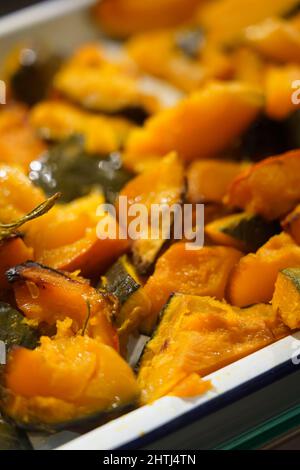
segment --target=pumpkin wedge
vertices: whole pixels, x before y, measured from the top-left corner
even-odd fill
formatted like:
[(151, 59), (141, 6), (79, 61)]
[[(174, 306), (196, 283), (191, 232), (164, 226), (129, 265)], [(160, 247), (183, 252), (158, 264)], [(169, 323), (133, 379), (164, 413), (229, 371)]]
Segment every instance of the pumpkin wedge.
[(8, 280), (13, 286), (16, 302), (19, 308), (28, 319), (33, 320), (38, 324), (43, 323), (55, 326), (57, 321), (61, 321), (68, 317), (72, 319), (72, 330), (76, 333), (85, 327), (87, 334), (113, 347), (118, 348), (118, 341), (116, 333), (110, 321), (114, 313), (115, 305), (110, 298), (98, 292), (83, 279), (65, 274), (32, 262), (28, 262), (10, 269), (7, 273)]
[(231, 161), (210, 159), (212, 160), (204, 160), (196, 161), (190, 165), (187, 173), (188, 187), (188, 200), (193, 203), (205, 202), (212, 203), (217, 203), (221, 204), (233, 180), (244, 170), (249, 166), (247, 163), (242, 163)]
[[(101, 193), (95, 191), (86, 197), (80, 198), (68, 204), (58, 206), (42, 219), (31, 222), (25, 231), (25, 239), (28, 245), (34, 248), (36, 261), (52, 268), (71, 272), (79, 270), (84, 277), (92, 277), (103, 273), (117, 258), (129, 249), (128, 241), (119, 236), (119, 227), (112, 215), (107, 214), (100, 209), (104, 201)], [(108, 218), (116, 227), (116, 234), (104, 233), (100, 224)]]
[(129, 240), (131, 237), (130, 231), (131, 225), (134, 221), (134, 216), (131, 216), (130, 211), (135, 204), (142, 205), (147, 211), (141, 217), (145, 223), (145, 227), (140, 229), (140, 234), (133, 241), (132, 248), (134, 263), (141, 274), (147, 273), (152, 267), (159, 253), (166, 241), (170, 239), (172, 226), (174, 219), (174, 213), (167, 219), (158, 215), (157, 219), (157, 233), (152, 233), (155, 229), (155, 216), (152, 216), (155, 205), (164, 205), (171, 208), (181, 203), (185, 188), (184, 168), (176, 153), (171, 153), (159, 161), (155, 167), (146, 171), (129, 182), (123, 189), (120, 194), (120, 198), (118, 202), (119, 216), (120, 225), (122, 226), (120, 215), (124, 213), (121, 210), (121, 198), (126, 198), (126, 210), (128, 214), (128, 232)]
[(228, 279), (231, 272), (234, 267), (240, 260), (242, 253), (234, 248), (226, 247), (206, 247), (196, 250), (188, 250), (185, 243), (176, 243), (167, 250), (158, 260), (154, 273), (149, 279), (144, 287), (144, 291), (150, 302), (151, 308), (148, 316), (142, 324), (142, 328), (145, 332), (149, 332), (153, 328), (157, 321), (159, 313), (173, 292), (197, 295), (206, 295), (214, 297), (221, 300), (225, 297), (225, 291)]
[(283, 16), (290, 13), (294, 8), (298, 6), (298, 0), (243, 0), (243, 9), (239, 0), (221, 0), (214, 2), (208, 2), (199, 13), (199, 21), (209, 33), (213, 40), (218, 43), (227, 44), (234, 44), (243, 37), (243, 30), (248, 26), (258, 23), (271, 16)]
[(296, 267), (300, 265), (300, 248), (287, 233), (282, 233), (273, 237), (254, 254), (251, 253), (241, 259), (233, 270), (229, 280), (227, 291), (227, 295), (229, 302), (236, 306), (243, 307), (259, 303), (267, 303), (271, 301), (274, 291), (276, 279), (279, 271), (286, 268), (292, 267)]
[(2, 402), (2, 410), (21, 427), (34, 430), (53, 430), (77, 424), (85, 424), (89, 419), (97, 420), (109, 417), (109, 413), (119, 411), (123, 408), (134, 403), (138, 395), (138, 390), (134, 375), (131, 369), (113, 348), (85, 336), (77, 336), (69, 338), (59, 339), (42, 338), (40, 346), (33, 351), (22, 348), (16, 349), (10, 353), (4, 375), (5, 396)]
[(33, 250), (26, 246), (24, 242), (20, 236), (14, 236), (0, 241), (0, 290), (8, 289), (9, 285), (5, 274), (7, 270), (15, 266), (16, 265), (24, 263), (26, 261), (33, 259)]
[(285, 231), (289, 233), (298, 245), (300, 245), (300, 205), (296, 205), (298, 206), (282, 221), (282, 226)]
[(255, 252), (273, 236), (281, 232), (281, 228), (278, 221), (268, 222), (259, 216), (247, 213), (240, 213), (227, 216), (216, 220), (206, 225), (205, 230), (206, 235), (216, 244), (233, 247), (243, 251)]
[(279, 272), (275, 286), (275, 289), (272, 301), (272, 305), (274, 309), (280, 316), (283, 322), (291, 329), (300, 329), (300, 267), (288, 268)]
[(268, 18), (262, 23), (256, 25), (250, 26), (246, 29), (245, 36), (247, 42), (267, 59), (277, 62), (289, 62), (296, 63), (300, 61), (300, 33), (290, 22), (275, 18)]
[(139, 371), (138, 380), (141, 391), (141, 400), (143, 404), (150, 403), (171, 392), (175, 387), (192, 373), (196, 373), (202, 377), (264, 347), (285, 336), (289, 331), (273, 311), (270, 305), (257, 305), (251, 308), (242, 310), (238, 309), (209, 297), (176, 294), (170, 299), (162, 313), (162, 320), (152, 339), (147, 345), (143, 355)]
[[(293, 83), (299, 81), (300, 65), (296, 63), (291, 63), (280, 67), (276, 66), (271, 66), (267, 68), (265, 79), (266, 108), (266, 112), (269, 117), (276, 120), (283, 120), (287, 118), (300, 108), (298, 101), (299, 95), (298, 87), (293, 89)], [(292, 100), (294, 92), (296, 100)]]
[(143, 128), (132, 132), (126, 146), (124, 158), (124, 165), (134, 170), (137, 159), (145, 160), (164, 155), (175, 150), (184, 161), (190, 162), (196, 159), (213, 157), (231, 145), (236, 138), (242, 134), (255, 119), (263, 103), (261, 94), (255, 88), (245, 84), (236, 82), (225, 83), (211, 82), (199, 91), (193, 93), (172, 108), (162, 111), (148, 120)]
[(229, 189), (227, 201), (229, 205), (241, 208), (251, 213), (258, 214), (269, 220), (274, 220), (283, 216), (292, 210), (296, 206), (300, 199), (300, 151), (296, 150), (277, 156), (268, 158), (259, 163), (254, 165), (236, 178)]

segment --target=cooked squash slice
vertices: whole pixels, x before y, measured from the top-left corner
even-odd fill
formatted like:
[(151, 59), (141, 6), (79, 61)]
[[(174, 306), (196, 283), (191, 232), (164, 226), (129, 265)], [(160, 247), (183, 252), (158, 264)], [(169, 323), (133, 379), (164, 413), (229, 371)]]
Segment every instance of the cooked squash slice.
[(143, 283), (134, 266), (126, 255), (125, 255), (116, 262), (109, 270), (102, 279), (101, 287), (118, 298), (120, 304), (120, 308), (116, 314), (115, 323), (117, 325), (119, 335), (123, 336), (137, 329), (140, 325), (142, 321), (149, 311), (149, 301), (143, 290)]
[(150, 29), (155, 29), (179, 25), (191, 19), (197, 8), (203, 0), (185, 0), (184, 4), (179, 0), (143, 0), (142, 2), (139, 0), (115, 0), (112, 2), (109, 0), (105, 0), (98, 3), (95, 9), (95, 14), (100, 23), (102, 28), (110, 35), (118, 37), (123, 37)]
[(22, 314), (13, 308), (8, 304), (0, 301), (0, 340), (5, 343), (6, 348), (6, 352), (17, 346), (29, 349), (33, 349), (37, 347), (39, 340), (39, 335), (37, 330), (32, 326), (27, 323)]
[(240, 214), (234, 214), (214, 221), (205, 226), (205, 232), (214, 243), (221, 245), (230, 246), (244, 251), (255, 252), (273, 236), (281, 232), (281, 228), (279, 222), (268, 222), (259, 216), (247, 213), (242, 213)]
[(278, 275), (277, 280), (275, 285), (275, 289), (272, 301), (272, 305), (274, 309), (280, 316), (285, 325), (292, 329), (300, 329), (300, 267), (288, 268), (281, 271)]
[[(115, 306), (111, 299), (92, 288), (87, 281), (75, 276), (71, 277), (64, 273), (56, 271), (33, 262), (29, 262), (11, 269), (7, 273), (7, 277), (13, 287), (17, 304), (19, 308), (29, 320), (35, 320), (38, 324), (43, 323), (55, 326), (57, 321), (72, 318), (72, 331), (76, 333), (86, 327), (86, 333), (113, 347), (118, 348), (118, 342), (116, 332), (111, 323), (111, 319), (114, 313)], [(87, 316), (89, 320), (86, 326), (86, 322)]]
[(234, 70), (234, 76), (236, 80), (250, 84), (250, 85), (258, 87), (262, 90), (264, 90), (265, 73), (266, 65), (262, 57), (254, 50), (247, 46), (242, 45), (242, 46), (233, 51), (232, 52), (232, 66)]
[[(170, 237), (172, 223), (174, 218), (174, 213), (166, 223), (163, 217), (157, 220), (157, 234), (152, 233), (155, 229), (155, 216), (152, 217), (154, 205), (166, 205), (170, 207), (181, 203), (185, 188), (184, 169), (182, 163), (174, 152), (159, 161), (160, 162), (152, 169), (146, 171), (129, 182), (121, 192), (119, 202), (119, 219), (123, 212), (121, 209), (121, 198), (126, 198), (126, 206), (125, 210), (128, 211), (128, 225), (129, 229), (128, 234), (130, 239), (130, 225), (134, 220), (134, 216), (130, 215), (131, 207), (135, 204), (143, 205), (143, 208), (148, 210), (144, 214), (141, 214), (141, 218), (145, 221), (145, 230), (141, 227), (139, 236), (133, 242), (132, 247), (134, 263), (140, 273), (145, 274), (151, 269), (160, 251), (165, 243)], [(148, 220), (144, 220), (145, 216)]]
[(4, 412), (20, 426), (29, 429), (51, 430), (86, 422), (90, 419), (98, 420), (109, 416), (109, 413), (119, 411), (126, 406), (134, 404), (138, 395), (138, 390), (133, 372), (123, 359), (111, 347), (85, 336), (78, 336), (69, 338), (52, 340), (46, 337), (41, 339), (41, 346), (33, 351), (21, 348), (12, 351), (5, 369), (4, 380), (5, 394), (1, 404)]
[(25, 107), (18, 105), (14, 105), (6, 108), (0, 112), (0, 164), (19, 165), (26, 174), (30, 163), (37, 158), (46, 150), (46, 147), (42, 140), (36, 135), (34, 128), (30, 125), (28, 112)]
[(193, 162), (190, 166), (187, 173), (188, 185), (188, 200), (193, 203), (205, 202), (214, 203), (222, 203), (223, 199), (236, 176), (248, 167), (248, 163), (240, 163), (232, 161), (220, 160), (202, 160)]
[(299, 80), (300, 68), (299, 64), (288, 64), (280, 67), (273, 66), (269, 67), (266, 73), (265, 83), (266, 103), (266, 112), (269, 117), (278, 120), (282, 120), (287, 118), (295, 111), (299, 109), (300, 107), (296, 100), (292, 100), (294, 91), (297, 95), (296, 98), (299, 99), (299, 94), (297, 90), (292, 87), (295, 81)]
[(212, 388), (211, 382), (202, 380), (200, 376), (196, 373), (192, 373), (191, 375), (184, 379), (176, 385), (168, 395), (171, 396), (175, 396), (181, 398), (190, 398), (202, 395)]
[(244, 0), (242, 8), (239, 0), (222, 0), (214, 2), (209, 2), (200, 10), (199, 17), (200, 22), (210, 34), (215, 41), (219, 43), (230, 44), (234, 43), (243, 37), (243, 31), (245, 27), (255, 24), (271, 16), (283, 16), (289, 13), (298, 5), (298, 0)]
[(67, 98), (87, 109), (97, 111), (108, 113), (117, 113), (131, 109), (142, 108), (148, 114), (155, 112), (161, 107), (161, 104), (156, 96), (151, 94), (143, 89), (141, 78), (134, 64), (130, 61), (126, 59), (118, 61), (114, 60), (110, 61), (105, 52), (100, 48), (98, 44), (90, 44), (77, 50), (73, 57), (67, 62), (64, 65), (54, 78), (54, 86), (57, 91)]
[(292, 62), (296, 63), (300, 61), (300, 32), (293, 25), (286, 21), (276, 18), (268, 18), (262, 23), (248, 27), (245, 32), (246, 41), (260, 53), (269, 60), (286, 63), (287, 62)]
[(272, 238), (254, 254), (249, 254), (241, 259), (233, 270), (229, 280), (227, 294), (229, 302), (236, 306), (243, 307), (259, 303), (267, 303), (271, 301), (274, 291), (276, 279), (279, 271), (289, 267), (296, 267), (300, 265), (300, 248), (287, 233), (283, 233)]
[(143, 404), (150, 403), (169, 393), (193, 373), (197, 373), (202, 377), (264, 347), (285, 336), (289, 331), (273, 311), (270, 305), (258, 305), (249, 309), (241, 310), (224, 303), (217, 301), (210, 297), (202, 297), (176, 294), (170, 299), (163, 312), (161, 322), (151, 341), (147, 345), (140, 366), (138, 380), (141, 391), (141, 400)]
[(144, 128), (132, 132), (128, 140), (124, 157), (124, 164), (130, 168), (134, 168), (137, 159), (144, 160), (163, 155), (175, 150), (184, 161), (189, 162), (199, 158), (213, 157), (230, 145), (255, 119), (263, 103), (261, 94), (254, 88), (245, 84), (235, 82), (225, 83), (211, 82), (199, 91), (193, 93), (171, 109), (162, 111), (147, 121)]
[(294, 208), (300, 199), (300, 151), (297, 150), (266, 159), (247, 170), (237, 177), (230, 187), (228, 195), (228, 204), (241, 208), (248, 212), (258, 214), (267, 219), (274, 220), (285, 215)]
[(30, 120), (33, 126), (39, 131), (41, 135), (47, 139), (58, 141), (66, 139), (75, 134), (80, 134), (84, 136), (85, 140), (85, 148), (88, 153), (105, 155), (120, 149), (134, 126), (128, 121), (124, 119), (116, 117), (109, 117), (102, 115), (97, 115), (82, 111), (67, 102), (58, 101), (45, 101), (37, 105), (31, 112)]
[[(104, 201), (102, 194), (96, 191), (87, 196), (76, 200), (71, 203), (56, 207), (42, 219), (32, 222), (25, 232), (25, 239), (28, 245), (34, 248), (36, 261), (52, 268), (72, 272), (79, 270), (84, 277), (91, 277), (103, 274), (114, 261), (129, 249), (128, 241), (120, 237), (119, 228), (113, 216), (102, 211), (101, 206)], [(116, 233), (102, 233), (101, 220), (103, 224), (108, 218), (116, 227)]]
[(177, 292), (187, 294), (212, 296), (222, 300), (225, 295), (225, 290), (230, 273), (241, 257), (242, 253), (235, 249), (227, 247), (206, 247), (196, 250), (188, 250), (185, 243), (176, 243), (163, 255), (158, 260), (154, 273), (147, 282), (144, 288), (144, 292), (148, 296), (151, 307), (148, 318), (146, 318), (142, 326), (143, 331), (148, 332), (153, 328), (157, 321), (158, 315), (172, 293)]

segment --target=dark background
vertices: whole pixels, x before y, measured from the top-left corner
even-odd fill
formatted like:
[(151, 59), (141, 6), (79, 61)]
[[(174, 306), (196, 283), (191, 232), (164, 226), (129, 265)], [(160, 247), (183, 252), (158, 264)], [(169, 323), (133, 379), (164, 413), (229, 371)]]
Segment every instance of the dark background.
[(0, 2), (0, 16), (4, 15), (5, 14), (10, 13), (21, 8), (35, 4), (40, 3), (47, 1), (48, 0), (3, 0), (1, 1)]

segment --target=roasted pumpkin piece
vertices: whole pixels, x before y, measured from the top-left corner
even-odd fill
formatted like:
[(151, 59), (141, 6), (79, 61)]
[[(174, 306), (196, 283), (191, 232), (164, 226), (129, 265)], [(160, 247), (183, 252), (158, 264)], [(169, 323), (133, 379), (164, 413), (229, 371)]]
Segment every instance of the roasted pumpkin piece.
[(101, 27), (110, 35), (118, 37), (123, 37), (150, 29), (155, 29), (179, 25), (191, 19), (197, 8), (204, 0), (185, 0), (184, 4), (179, 0), (145, 0), (141, 2), (138, 0), (114, 0), (113, 2), (109, 0), (105, 0), (98, 3), (95, 9), (95, 17), (99, 20)]
[(98, 420), (109, 416), (109, 413), (120, 411), (127, 406), (134, 404), (138, 396), (138, 390), (135, 378), (131, 369), (113, 348), (85, 336), (52, 340), (46, 337), (41, 339), (41, 346), (33, 351), (21, 348), (12, 351), (9, 357), (4, 376), (5, 395), (2, 401), (2, 407), (6, 415), (16, 421), (18, 425), (30, 429), (56, 429), (85, 422), (89, 419)]
[(87, 334), (117, 349), (118, 343), (116, 332), (110, 322), (113, 315), (115, 306), (111, 299), (92, 288), (86, 280), (65, 274), (32, 262), (28, 262), (10, 269), (7, 273), (7, 278), (13, 287), (16, 301), (19, 308), (29, 320), (35, 320), (38, 324), (43, 323), (55, 326), (57, 321), (72, 318), (72, 328), (75, 333), (85, 328)]
[(40, 186), (49, 196), (60, 190), (62, 202), (69, 202), (73, 200), (87, 195), (96, 188), (102, 191), (108, 202), (114, 203), (119, 192), (123, 187), (134, 175), (123, 168), (121, 156), (117, 153), (113, 153), (107, 157), (87, 153), (85, 147), (85, 142), (83, 137), (79, 135), (74, 135), (52, 147), (37, 160), (33, 162), (30, 167), (30, 178), (34, 184)]
[(69, 61), (65, 63), (61, 69), (54, 78), (54, 86), (57, 91), (72, 101), (88, 109), (108, 113), (118, 113), (130, 109), (140, 108), (144, 110), (148, 113), (156, 112), (161, 106), (158, 98), (143, 89), (141, 78), (135, 65), (127, 59), (113, 60), (110, 61), (107, 54), (100, 48), (98, 44), (90, 44), (79, 49)]
[(21, 170), (16, 167), (0, 164), (0, 221), (3, 223), (9, 223), (19, 219), (39, 205), (43, 203), (45, 197), (43, 193), (40, 189), (33, 186), (30, 181)]
[(273, 236), (281, 232), (281, 228), (278, 221), (268, 222), (259, 216), (247, 213), (240, 213), (227, 216), (212, 222), (205, 226), (205, 233), (215, 244), (229, 246), (245, 251), (255, 252)]
[(36, 348), (39, 342), (39, 332), (25, 320), (22, 314), (13, 308), (8, 304), (0, 301), (0, 339), (5, 345), (7, 354), (10, 349), (11, 349), (17, 346), (32, 349)]
[(25, 262), (33, 259), (33, 250), (26, 246), (24, 242), (20, 236), (13, 236), (0, 241), (0, 290), (9, 288), (9, 286), (5, 275), (6, 271), (14, 266)]
[(264, 303), (270, 302), (273, 296), (276, 279), (279, 271), (288, 267), (295, 267), (299, 265), (300, 261), (300, 247), (296, 245), (292, 238), (286, 232), (273, 237), (254, 254), (249, 254), (241, 259), (233, 270), (229, 280), (227, 291), (227, 295), (229, 302), (236, 306), (243, 307), (263, 302)]
[(190, 166), (187, 173), (188, 187), (188, 200), (193, 203), (205, 202), (214, 203), (221, 203), (235, 177), (242, 171), (248, 167), (248, 163), (241, 163), (232, 161), (220, 160), (215, 160), (201, 160), (193, 162)]
[(109, 117), (102, 115), (97, 115), (82, 111), (72, 105), (62, 101), (46, 101), (39, 104), (31, 111), (31, 123), (40, 133), (44, 137), (51, 140), (58, 141), (66, 139), (75, 134), (80, 134), (84, 136), (85, 146), (86, 151), (92, 154), (99, 154), (105, 155), (118, 150), (122, 147), (129, 133), (133, 129), (133, 125), (128, 121), (124, 119), (116, 117)]
[[(292, 100), (293, 92), (297, 93), (297, 89), (293, 90), (293, 83), (299, 79), (300, 67), (298, 64), (288, 64), (281, 67), (270, 66), (266, 74), (265, 88), (266, 98), (266, 111), (267, 115), (274, 119), (282, 120), (290, 116), (295, 111), (299, 109), (299, 105), (296, 100)], [(299, 96), (295, 97), (298, 99)]]
[[(180, 89), (189, 92), (196, 90), (206, 81), (213, 78), (222, 79), (226, 79), (231, 78), (233, 70), (230, 58), (221, 50), (207, 43), (204, 31), (198, 27), (188, 27), (180, 29), (165, 29), (148, 32), (135, 36), (128, 42), (127, 49), (130, 55), (142, 70), (150, 74), (168, 81)], [(159, 49), (160, 53), (156, 54)]]
[[(195, 92), (172, 108), (161, 112), (147, 121), (144, 128), (132, 132), (127, 143), (124, 158), (124, 164), (130, 168), (134, 168), (135, 161), (163, 155), (175, 150), (184, 161), (189, 162), (199, 158), (213, 157), (233, 143), (234, 139), (244, 132), (257, 115), (262, 104), (262, 96), (255, 88), (241, 83), (223, 83), (213, 82), (208, 84), (200, 91)], [(227, 119), (230, 113), (231, 118)]]
[(126, 255), (118, 260), (108, 271), (102, 279), (101, 286), (104, 289), (115, 296), (119, 301), (120, 305), (120, 309), (118, 310), (114, 319), (120, 336), (125, 336), (129, 333), (135, 331), (140, 325), (144, 318), (149, 313), (149, 300), (143, 290), (143, 283), (134, 266)]
[(148, 296), (151, 307), (148, 318), (145, 319), (142, 326), (143, 331), (149, 332), (156, 323), (159, 313), (173, 292), (178, 292), (186, 294), (201, 295), (208, 295), (221, 300), (225, 297), (225, 291), (228, 279), (233, 268), (240, 260), (242, 253), (235, 249), (228, 247), (206, 247), (196, 250), (188, 250), (185, 243), (177, 243), (172, 246), (158, 260), (154, 273), (147, 282), (144, 288), (144, 292)]
[(143, 404), (150, 403), (171, 392), (193, 373), (197, 373), (202, 377), (264, 347), (285, 336), (289, 331), (273, 311), (270, 305), (258, 305), (251, 308), (242, 310), (238, 309), (209, 297), (177, 294), (171, 297), (162, 314), (162, 319), (159, 326), (152, 339), (146, 346), (139, 370), (138, 381), (141, 392), (141, 400)]
[(272, 305), (276, 313), (278, 313), (285, 325), (292, 329), (298, 329), (300, 326), (300, 267), (288, 268), (283, 270), (279, 273), (276, 281), (274, 294), (272, 300)]
[(300, 244), (300, 205), (298, 205), (291, 214), (290, 214), (284, 219), (282, 223), (282, 228), (283, 226), (284, 230), (288, 232), (296, 242), (299, 246)]
[[(162, 212), (157, 221), (153, 215), (153, 208), (156, 205), (164, 205), (170, 208), (177, 204), (181, 203), (183, 194), (185, 189), (184, 168), (176, 153), (171, 153), (159, 161), (155, 167), (139, 175), (128, 183), (121, 192), (118, 204), (119, 216), (124, 217), (121, 205), (125, 201), (126, 209), (128, 216), (128, 234), (130, 239), (131, 222), (134, 223), (134, 216), (130, 215), (134, 204), (142, 205), (145, 210), (145, 215), (141, 214), (145, 227), (140, 227), (140, 233), (132, 243), (132, 247), (134, 263), (140, 273), (145, 274), (150, 270), (166, 240), (170, 239), (171, 229), (174, 217), (174, 213), (168, 220)], [(157, 227), (157, 234), (153, 233)]]
[(243, 209), (250, 213), (258, 214), (269, 220), (274, 220), (285, 215), (295, 207), (300, 199), (300, 152), (296, 150), (277, 156), (268, 158), (254, 165), (249, 169), (241, 173), (234, 181), (229, 189), (227, 202), (232, 206), (238, 207)]
[(29, 164), (46, 150), (46, 146), (36, 134), (34, 128), (30, 125), (29, 120), (28, 112), (25, 107), (18, 105), (14, 105), (6, 108), (0, 112), (0, 163), (3, 163), (20, 166), (24, 172), (28, 172)]
[(300, 62), (300, 33), (290, 22), (275, 18), (268, 18), (262, 23), (248, 27), (245, 32), (246, 41), (267, 59), (277, 62)]
[(298, 4), (298, 0), (263, 0), (244, 0), (242, 9), (239, 0), (221, 0), (214, 2), (208, 2), (199, 13), (199, 21), (209, 33), (214, 41), (225, 44), (233, 44), (243, 37), (243, 30), (248, 26), (258, 23), (271, 16), (283, 16), (291, 12)]

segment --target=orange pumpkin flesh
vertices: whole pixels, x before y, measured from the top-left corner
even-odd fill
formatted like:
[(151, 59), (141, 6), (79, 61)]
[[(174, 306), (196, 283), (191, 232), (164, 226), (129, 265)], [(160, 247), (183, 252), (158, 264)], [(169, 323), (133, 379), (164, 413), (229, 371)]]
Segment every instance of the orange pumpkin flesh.
[(144, 288), (144, 292), (148, 298), (151, 306), (149, 314), (144, 323), (144, 327), (146, 331), (150, 329), (155, 325), (158, 315), (172, 293), (177, 292), (195, 295), (206, 295), (214, 297), (221, 300), (225, 297), (225, 290), (230, 273), (241, 257), (242, 253), (235, 249), (227, 247), (206, 247), (196, 250), (187, 250), (184, 242), (175, 244), (158, 260), (154, 274), (148, 280)]
[(267, 219), (272, 220), (284, 216), (295, 207), (300, 198), (300, 151), (296, 150), (277, 156), (268, 158), (257, 164), (239, 175), (234, 181), (229, 189), (227, 201), (230, 205), (245, 209), (248, 212), (261, 215)]
[(72, 338), (52, 340), (46, 337), (41, 339), (41, 346), (33, 351), (22, 348), (13, 350), (9, 357), (5, 372), (5, 384), (7, 391), (5, 410), (8, 415), (23, 425), (61, 425), (69, 421), (81, 420), (94, 414), (98, 415), (133, 403), (138, 395), (138, 391), (133, 372), (123, 359), (111, 347), (87, 337), (77, 336)]
[(163, 396), (170, 393), (194, 372), (203, 377), (257, 350), (262, 348), (287, 335), (289, 331), (273, 311), (270, 305), (259, 305), (243, 310), (238, 309), (209, 297), (202, 297), (177, 294), (171, 298), (164, 311), (161, 322), (153, 338), (147, 345), (141, 363), (138, 380), (141, 391), (141, 400), (143, 404), (150, 403)]
[(19, 237), (13, 237), (0, 241), (0, 289), (7, 289), (9, 286), (5, 273), (8, 270), (14, 266), (25, 262), (33, 258), (33, 250), (29, 248), (24, 244), (23, 240)]
[(67, 316), (73, 320), (72, 331), (77, 332), (84, 327), (90, 308), (90, 317), (87, 328), (87, 333), (91, 336), (96, 338), (106, 344), (118, 349), (118, 341), (116, 332), (111, 324), (112, 306), (110, 302), (93, 288), (85, 281), (78, 278), (72, 278), (63, 273), (57, 272), (34, 263), (28, 263), (9, 270), (7, 275), (13, 287), (17, 304), (19, 308), (28, 319), (46, 323), (50, 325), (55, 325), (58, 320), (64, 320)]
[(296, 267), (300, 265), (300, 247), (296, 245), (292, 238), (287, 234), (283, 233), (273, 237), (254, 254), (251, 253), (241, 259), (233, 270), (228, 283), (227, 294), (228, 300), (234, 305), (241, 307), (252, 305), (258, 303), (267, 303), (271, 301), (275, 286), (276, 279), (279, 271), (285, 268), (292, 267)]

